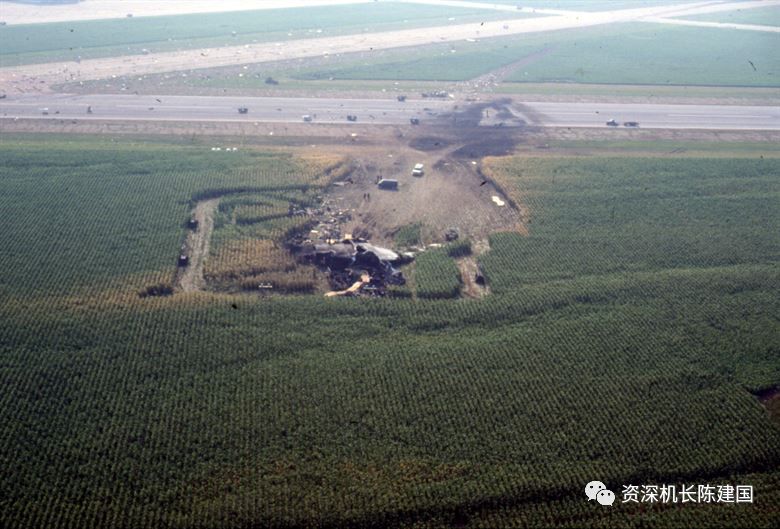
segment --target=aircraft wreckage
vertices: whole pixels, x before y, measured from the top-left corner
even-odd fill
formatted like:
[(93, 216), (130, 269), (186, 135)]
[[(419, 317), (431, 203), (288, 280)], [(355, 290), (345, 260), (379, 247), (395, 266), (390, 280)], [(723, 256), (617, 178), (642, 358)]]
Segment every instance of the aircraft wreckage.
[(413, 260), (412, 254), (399, 254), (389, 249), (373, 245), (363, 240), (345, 239), (337, 243), (317, 242), (307, 242), (300, 245), (297, 253), (300, 260), (316, 265), (327, 270), (331, 286), (333, 291), (326, 293), (327, 297), (364, 294), (384, 296), (386, 285), (405, 285), (405, 279), (401, 271), (395, 268)]

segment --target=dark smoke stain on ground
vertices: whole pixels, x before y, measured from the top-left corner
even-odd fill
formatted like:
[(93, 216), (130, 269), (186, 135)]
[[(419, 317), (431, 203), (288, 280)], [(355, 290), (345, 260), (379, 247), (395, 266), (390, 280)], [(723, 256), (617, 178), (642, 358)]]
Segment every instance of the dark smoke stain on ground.
[(512, 104), (511, 98), (502, 98), (487, 102), (469, 104), (465, 109), (446, 114), (442, 114), (442, 118), (449, 121), (458, 131), (464, 128), (474, 128), (478, 127), (486, 110), (491, 110), (495, 112), (499, 112), (505, 109)]
[[(503, 156), (512, 154), (528, 129), (528, 125), (510, 110), (513, 101), (509, 98), (500, 98), (493, 101), (471, 104), (460, 110), (439, 116), (439, 124), (449, 126), (453, 139), (452, 143), (462, 145), (451, 153), (451, 157), (458, 159), (466, 158), (477, 159), (487, 156)], [(514, 122), (512, 127), (492, 126), (479, 126), (486, 114), (491, 114), (501, 120)]]
[(429, 136), (422, 137), (418, 137), (409, 142), (409, 146), (414, 149), (420, 151), (434, 151), (442, 149), (450, 145), (451, 141), (445, 138)]
[(514, 134), (510, 132), (505, 132), (509, 129), (489, 129), (476, 141), (470, 142), (455, 150), (451, 155), (455, 158), (467, 158), (478, 159), (487, 156), (505, 156), (513, 153), (518, 142)]

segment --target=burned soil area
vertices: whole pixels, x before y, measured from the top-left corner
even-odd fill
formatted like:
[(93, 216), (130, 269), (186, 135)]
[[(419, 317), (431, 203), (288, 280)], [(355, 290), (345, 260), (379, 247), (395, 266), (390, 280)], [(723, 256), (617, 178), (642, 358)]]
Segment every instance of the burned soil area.
[(516, 139), (510, 134), (503, 133), (498, 133), (488, 128), (480, 137), (458, 148), (452, 152), (452, 157), (455, 158), (479, 159), (488, 156), (506, 156), (512, 154), (517, 144)]
[(409, 147), (416, 150), (425, 152), (430, 151), (438, 151), (450, 146), (451, 142), (449, 139), (441, 137), (431, 136), (421, 136), (413, 138), (409, 143)]

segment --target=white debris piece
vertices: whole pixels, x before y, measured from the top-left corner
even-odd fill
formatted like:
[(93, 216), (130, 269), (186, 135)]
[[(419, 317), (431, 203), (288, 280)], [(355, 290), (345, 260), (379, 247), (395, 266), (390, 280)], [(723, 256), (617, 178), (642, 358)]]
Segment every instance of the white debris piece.
[(504, 201), (500, 199), (500, 197), (494, 195), (493, 197), (492, 195), (492, 200), (497, 206), (501, 207), (505, 206), (505, 202)]

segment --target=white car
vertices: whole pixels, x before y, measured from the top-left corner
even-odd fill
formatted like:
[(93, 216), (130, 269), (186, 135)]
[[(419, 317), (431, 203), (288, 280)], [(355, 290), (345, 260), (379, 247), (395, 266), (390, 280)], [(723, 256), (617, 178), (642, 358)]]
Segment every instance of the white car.
[(423, 164), (419, 163), (414, 166), (414, 167), (412, 171), (412, 176), (423, 176), (424, 172), (424, 168)]

